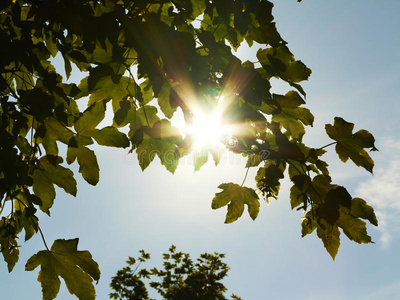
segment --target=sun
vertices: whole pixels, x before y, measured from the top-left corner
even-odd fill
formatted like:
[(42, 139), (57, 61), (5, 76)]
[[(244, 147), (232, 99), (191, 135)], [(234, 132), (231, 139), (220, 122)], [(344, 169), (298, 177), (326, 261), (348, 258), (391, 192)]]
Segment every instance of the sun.
[(217, 110), (216, 110), (208, 114), (205, 114), (199, 111), (195, 114), (192, 125), (186, 129), (187, 133), (193, 137), (194, 143), (194, 149), (201, 150), (207, 148), (213, 148), (222, 146), (223, 142), (222, 140), (224, 136), (228, 133), (228, 128), (222, 124), (221, 113)]

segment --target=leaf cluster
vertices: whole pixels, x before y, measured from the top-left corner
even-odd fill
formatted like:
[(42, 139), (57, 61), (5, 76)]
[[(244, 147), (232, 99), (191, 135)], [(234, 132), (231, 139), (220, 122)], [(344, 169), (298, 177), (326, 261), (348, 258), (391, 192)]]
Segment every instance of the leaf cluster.
[[(256, 190), (231, 183), (222, 184), (212, 203), (213, 208), (228, 207), (226, 223), (238, 220), (246, 205), (252, 219), (257, 217), (261, 199), (277, 198), (281, 181), (287, 172), (292, 183), (290, 200), (292, 207), (305, 210), (302, 232), (303, 236), (316, 230), (333, 259), (339, 247), (339, 227), (350, 239), (360, 243), (370, 243), (371, 239), (366, 232), (364, 219), (378, 225), (372, 209), (360, 198), (352, 198), (344, 188), (331, 183), (327, 163), (321, 159), (326, 149), (306, 146), (302, 141), (306, 126), (312, 126), (315, 116), (304, 106), (306, 94), (300, 83), (309, 78), (311, 71), (304, 63), (296, 59), (277, 30), (272, 13), (273, 4), (267, 0), (181, 1), (153, 0), (149, 1), (115, 0), (51, 1), (5, 0), (0, 5), (0, 146), (0, 249), (10, 272), (18, 260), (20, 246), (16, 239), (24, 231), (26, 241), (39, 232), (44, 240), (37, 215), (38, 208), (49, 215), (56, 196), (56, 185), (75, 197), (77, 191), (76, 180), (68, 165), (77, 164), (81, 175), (89, 184), (96, 185), (100, 178), (99, 165), (92, 145), (127, 148), (136, 153), (141, 169), (146, 169), (157, 157), (169, 172), (175, 172), (180, 158), (193, 152), (194, 143), (191, 134), (184, 136), (170, 124), (177, 110), (182, 112), (187, 126), (191, 125), (198, 110), (206, 114), (213, 111), (223, 97), (226, 107), (222, 123), (233, 127), (234, 145), (228, 145), (229, 150), (249, 158), (245, 168), (257, 167)], [(365, 149), (376, 150), (373, 137), (366, 129), (353, 133), (354, 124), (335, 117), (334, 125), (325, 125), (328, 136), (334, 140), (335, 149), (342, 161), (351, 160), (372, 173), (373, 161)], [(243, 43), (259, 47), (255, 62), (239, 60), (233, 52)], [(193, 159), (196, 171), (206, 162), (210, 153), (217, 165), (220, 155), (212, 149), (205, 149)], [(292, 89), (284, 95), (270, 93), (271, 78), (281, 79)], [(43, 275), (42, 284), (52, 286), (48, 299), (56, 297), (57, 281)], [(87, 76), (79, 82), (69, 83), (73, 66)], [(52, 249), (40, 255), (40, 261), (53, 261)], [(53, 64), (54, 58), (64, 61), (64, 70), (57, 70)], [(104, 126), (106, 110), (112, 110), (112, 123)], [(88, 293), (77, 297), (90, 299), (93, 292)], [(60, 146), (67, 149), (66, 156), (59, 150)]]

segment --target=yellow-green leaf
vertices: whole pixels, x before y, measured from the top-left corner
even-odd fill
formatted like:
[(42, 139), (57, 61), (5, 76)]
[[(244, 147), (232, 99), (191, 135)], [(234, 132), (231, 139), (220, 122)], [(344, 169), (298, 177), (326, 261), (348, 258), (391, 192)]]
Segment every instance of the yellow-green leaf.
[(340, 232), (337, 225), (331, 225), (328, 223), (323, 219), (322, 219), (318, 221), (317, 222), (317, 235), (322, 241), (327, 251), (331, 256), (334, 261), (338, 251), (338, 250), (340, 246)]
[(87, 108), (80, 118), (76, 121), (74, 126), (77, 133), (83, 135), (88, 132), (96, 128), (97, 125), (104, 119), (106, 107), (104, 102), (96, 102)]
[(69, 292), (81, 299), (90, 300), (95, 299), (95, 290), (93, 284), (93, 280), (99, 281), (100, 275), (100, 271), (97, 263), (92, 258), (91, 254), (87, 251), (77, 251), (78, 239), (69, 240), (59, 239), (54, 242), (50, 250), (43, 250), (32, 256), (26, 263), (25, 270), (32, 271), (40, 265), (41, 267), (37, 281), (41, 282), (43, 297), (44, 300), (51, 300), (57, 297), (60, 286), (60, 281), (59, 277), (63, 278)]
[(44, 156), (39, 161), (39, 167), (43, 168), (46, 174), (51, 181), (61, 188), (62, 188), (68, 193), (76, 197), (77, 189), (77, 185), (76, 181), (73, 176), (73, 172), (70, 170), (61, 166), (62, 158), (60, 157), (54, 157), (56, 161), (56, 164), (50, 161), (50, 156)]
[(371, 237), (367, 234), (366, 223), (360, 219), (350, 214), (349, 208), (341, 207), (340, 210), (340, 217), (337, 223), (338, 225), (349, 239), (358, 243), (371, 243), (372, 241)]
[(174, 174), (179, 162), (179, 158), (177, 149), (175, 144), (166, 140), (158, 139), (152, 139), (146, 134), (144, 138), (136, 150), (139, 164), (142, 170), (145, 170), (153, 160), (156, 155), (160, 158), (161, 164), (165, 166), (167, 170)]
[(340, 159), (345, 163), (350, 158), (357, 166), (361, 166), (372, 173), (374, 162), (364, 148), (373, 148), (370, 150), (376, 151), (374, 143), (375, 141), (373, 136), (366, 130), (361, 130), (353, 134), (354, 124), (347, 122), (343, 119), (335, 116), (334, 125), (326, 124), (326, 131), (329, 137), (337, 141), (335, 149)]
[(116, 128), (111, 126), (109, 126), (101, 129), (97, 129), (93, 130), (91, 134), (98, 144), (101, 145), (113, 147), (120, 147), (125, 148), (129, 146), (129, 141), (125, 134), (121, 132)]
[(359, 217), (367, 220), (372, 224), (376, 226), (378, 226), (378, 222), (375, 214), (373, 208), (366, 203), (366, 201), (360, 198), (354, 198), (351, 202), (351, 214), (355, 217)]
[(281, 109), (279, 113), (272, 116), (272, 121), (280, 123), (290, 134), (294, 139), (299, 139), (305, 134), (304, 125), (313, 125), (314, 117), (308, 109), (299, 106), (305, 103), (303, 99), (299, 96), (297, 92), (290, 91), (284, 96), (278, 95), (274, 95), (275, 100), (279, 103)]
[(260, 203), (257, 195), (253, 189), (245, 187), (242, 187), (237, 184), (231, 183), (221, 184), (218, 188), (224, 190), (216, 194), (212, 201), (212, 209), (217, 209), (228, 205), (228, 209), (225, 221), (225, 223), (231, 223), (237, 220), (242, 215), (244, 208), (245, 203), (248, 208), (249, 215), (254, 221), (257, 217), (259, 212)]
[(79, 146), (76, 153), (77, 159), (80, 166), (79, 171), (82, 175), (82, 176), (88, 183), (92, 185), (96, 185), (98, 183), (99, 179), (99, 167), (96, 156), (94, 152), (88, 148), (84, 146)]
[(39, 207), (44, 212), (50, 215), (50, 211), (48, 210), (52, 207), (56, 194), (55, 189), (52, 182), (49, 178), (44, 170), (39, 169), (35, 169), (35, 170), (31, 176), (33, 180), (33, 190), (34, 194), (40, 198), (42, 203)]

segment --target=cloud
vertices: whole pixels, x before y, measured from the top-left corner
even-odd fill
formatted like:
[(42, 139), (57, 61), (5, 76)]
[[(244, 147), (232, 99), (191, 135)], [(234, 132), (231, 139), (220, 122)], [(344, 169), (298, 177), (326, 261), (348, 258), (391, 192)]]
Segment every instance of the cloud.
[(359, 184), (356, 189), (356, 194), (359, 195), (374, 207), (379, 223), (380, 239), (384, 247), (388, 247), (394, 237), (400, 236), (400, 201), (399, 197), (400, 193), (400, 141), (392, 139), (387, 139), (380, 145), (381, 151), (381, 158), (376, 160), (376, 164), (378, 167), (375, 171), (375, 175), (371, 178)]

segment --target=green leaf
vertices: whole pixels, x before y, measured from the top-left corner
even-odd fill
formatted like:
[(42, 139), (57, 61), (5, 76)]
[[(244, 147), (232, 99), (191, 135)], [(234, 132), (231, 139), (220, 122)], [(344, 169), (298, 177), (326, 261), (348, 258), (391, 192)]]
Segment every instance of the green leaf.
[(14, 201), (14, 212), (11, 217), (15, 220), (14, 224), (18, 224), (18, 227), (25, 230), (25, 241), (27, 241), (37, 232), (39, 227), (38, 224), (38, 219), (35, 214), (37, 211), (33, 204), (41, 205), (41, 199), (35, 195), (30, 193), (30, 190), (24, 189), (19, 195), (19, 201)]
[(349, 158), (358, 166), (360, 166), (372, 173), (374, 162), (364, 148), (373, 148), (370, 150), (377, 151), (374, 144), (375, 140), (374, 138), (367, 130), (361, 130), (353, 134), (354, 124), (347, 122), (341, 118), (335, 117), (334, 125), (326, 124), (326, 131), (329, 137), (337, 141), (335, 149), (340, 159), (345, 163)]
[(303, 206), (306, 202), (309, 196), (309, 177), (306, 175), (296, 175), (291, 178), (291, 179), (294, 184), (291, 188), (290, 191), (290, 198), (291, 208), (292, 210), (297, 207), (303, 204)]
[(112, 100), (114, 112), (118, 109), (118, 103), (128, 96), (141, 102), (142, 102), (142, 94), (140, 88), (135, 81), (130, 78), (125, 76), (121, 77), (118, 81), (113, 80), (113, 76), (106, 76), (99, 79), (95, 84), (91, 93), (89, 97), (89, 104), (105, 100)]
[(254, 221), (257, 217), (259, 212), (260, 203), (257, 195), (253, 189), (245, 187), (242, 187), (237, 184), (231, 183), (221, 184), (218, 188), (224, 190), (216, 194), (212, 201), (212, 209), (217, 209), (228, 205), (228, 209), (225, 221), (225, 223), (231, 223), (237, 220), (242, 215), (244, 208), (245, 203), (248, 207), (248, 211), (250, 216)]
[(159, 105), (161, 110), (167, 118), (171, 119), (173, 115), (177, 108), (176, 107), (172, 108), (171, 106), (170, 97), (171, 85), (166, 82), (165, 82), (162, 87), (160, 92), (158, 95), (158, 103)]
[(317, 224), (317, 235), (322, 241), (327, 251), (331, 256), (334, 261), (340, 246), (340, 232), (337, 225), (331, 225), (327, 223), (324, 219), (321, 219)]
[(305, 64), (300, 61), (296, 61), (293, 55), (286, 46), (280, 46), (276, 48), (272, 48), (260, 49), (257, 53), (257, 57), (265, 70), (272, 76), (278, 76), (285, 80), (289, 82), (293, 85), (293, 83), (297, 83), (308, 79), (311, 74), (311, 70), (305, 66)]
[(137, 147), (136, 151), (138, 159), (139, 164), (143, 172), (153, 160), (156, 155), (160, 158), (161, 164), (165, 166), (168, 171), (174, 173), (177, 167), (179, 162), (179, 158), (177, 149), (175, 144), (166, 140), (160, 139), (152, 139), (146, 134), (141, 144)]
[(271, 163), (268, 167), (260, 167), (255, 178), (257, 183), (257, 187), (263, 194), (267, 198), (272, 197), (276, 199), (278, 195), (280, 188), (280, 179), (284, 178), (282, 170), (275, 165)]
[(165, 166), (168, 171), (174, 174), (179, 162), (179, 152), (176, 143), (181, 142), (181, 136), (177, 128), (171, 126), (170, 121), (164, 119), (156, 122), (151, 128), (145, 127), (146, 130), (140, 143), (137, 147), (136, 151), (139, 163), (139, 164), (144, 171), (152, 161), (156, 155), (160, 158), (161, 164)]
[(116, 128), (111, 126), (100, 129), (95, 129), (91, 134), (93, 138), (94, 138), (99, 145), (114, 147), (120, 147), (125, 148), (129, 146), (129, 140), (125, 134), (121, 132)]
[(67, 151), (66, 160), (68, 164), (71, 164), (76, 160), (78, 148), (78, 142), (76, 138), (74, 137), (72, 137), (68, 143), (68, 147)]
[(194, 171), (198, 171), (206, 162), (207, 164), (209, 154), (207, 150), (199, 150), (201, 151), (195, 150), (193, 153), (193, 159)]
[(96, 156), (94, 152), (88, 148), (84, 146), (80, 146), (77, 148), (76, 155), (77, 159), (80, 167), (79, 166), (79, 171), (82, 175), (82, 176), (88, 183), (92, 185), (96, 185), (98, 183), (99, 179), (99, 171), (100, 173), (99, 167)]
[(70, 170), (59, 165), (62, 161), (61, 157), (49, 156), (44, 156), (39, 160), (38, 167), (40, 168), (36, 168), (31, 176), (33, 180), (33, 190), (36, 196), (41, 199), (41, 203), (39, 206), (42, 211), (50, 215), (49, 210), (52, 206), (56, 195), (53, 183), (64, 189), (68, 193), (75, 196), (77, 192), (76, 182), (73, 176), (73, 172)]
[(193, 20), (203, 13), (206, 7), (206, 0), (190, 0), (191, 6), (192, 8), (191, 19), (193, 19)]
[(156, 97), (154, 97), (154, 93), (152, 87), (152, 86), (149, 81), (149, 79), (147, 79), (144, 81), (139, 85), (142, 96), (141, 106), (147, 105), (150, 102)]
[(310, 211), (308, 212), (307, 212), (301, 224), (302, 227), (301, 236), (304, 237), (307, 235), (312, 233), (317, 227), (317, 223), (311, 211)]
[(130, 130), (128, 134), (128, 136), (131, 140), (135, 133), (135, 132), (143, 127), (153, 127), (155, 123), (159, 121), (160, 119), (157, 115), (157, 108), (153, 106), (146, 105), (146, 106), (141, 107), (135, 111), (130, 110), (128, 113), (128, 119), (127, 119), (130, 123)]
[(339, 186), (332, 189), (327, 193), (325, 198), (323, 204), (319, 205), (316, 211), (318, 217), (323, 219), (331, 225), (334, 225), (340, 217), (339, 209), (342, 207), (350, 208), (351, 202), (352, 197), (350, 195), (344, 187)]
[(372, 224), (376, 226), (378, 226), (378, 222), (376, 216), (372, 207), (368, 205), (367, 205), (366, 201), (360, 198), (354, 198), (351, 202), (351, 214), (352, 216), (362, 218), (367, 220)]
[(209, 150), (213, 158), (215, 166), (217, 166), (219, 163), (222, 157), (224, 149), (218, 147), (214, 147), (214, 148)]
[(77, 189), (77, 185), (76, 181), (73, 176), (73, 172), (70, 170), (59, 165), (62, 161), (62, 157), (55, 157), (57, 163), (53, 164), (50, 160), (51, 156), (44, 156), (39, 161), (39, 166), (43, 168), (46, 173), (46, 176), (54, 183), (61, 188), (62, 188), (68, 193), (76, 197)]
[(48, 50), (52, 56), (53, 57), (55, 57), (57, 54), (58, 50), (56, 42), (56, 38), (53, 36), (52, 31), (48, 31), (48, 33), (45, 38), (46, 44), (46, 46)]
[(18, 234), (20, 230), (16, 229), (12, 224), (10, 220), (4, 217), (2, 217), (0, 221), (0, 248), (5, 262), (7, 263), (8, 271), (11, 272), (18, 261), (19, 257), (19, 248), (18, 244), (16, 240), (16, 234)]
[(35, 169), (33, 174), (31, 176), (33, 180), (33, 190), (34, 194), (40, 198), (42, 203), (39, 207), (44, 212), (50, 215), (50, 211), (48, 210), (52, 207), (55, 197), (56, 193), (51, 179), (47, 175), (46, 171), (39, 169)]
[(46, 155), (53, 155), (57, 157), (58, 153), (57, 140), (65, 144), (68, 144), (68, 142), (71, 138), (73, 136), (73, 132), (66, 127), (66, 126), (56, 119), (52, 117), (45, 119), (43, 123), (45, 130), (45, 134), (43, 138), (38, 138), (38, 142), (42, 143), (46, 151)]
[(104, 102), (96, 102), (87, 108), (80, 118), (76, 121), (74, 125), (75, 129), (78, 134), (85, 135), (89, 132), (95, 129), (100, 122), (104, 119), (106, 107)]
[(340, 217), (337, 223), (338, 225), (349, 239), (358, 243), (363, 243), (367, 244), (372, 242), (371, 237), (367, 234), (366, 223), (358, 218), (350, 214), (350, 210), (344, 207), (340, 207)]
[(71, 74), (72, 70), (72, 68), (71, 63), (67, 56), (63, 54), (62, 56), (63, 56), (65, 72), (65, 73), (68, 80)]
[(337, 187), (337, 185), (333, 184), (331, 184), (331, 179), (329, 176), (323, 175), (317, 175), (312, 179), (312, 183), (313, 187), (310, 191), (312, 201), (317, 204), (320, 204), (324, 202), (327, 196), (328, 192)]
[(280, 112), (272, 116), (272, 121), (280, 123), (290, 134), (293, 138), (297, 139), (301, 139), (305, 132), (303, 124), (312, 126), (314, 119), (314, 117), (308, 109), (299, 106), (305, 103), (298, 93), (293, 91), (289, 91), (285, 96), (278, 95), (274, 95), (274, 99), (278, 102), (281, 108)]
[(60, 281), (59, 277), (63, 278), (69, 292), (81, 299), (90, 300), (95, 298), (95, 290), (93, 284), (93, 280), (99, 281), (100, 275), (100, 271), (98, 265), (93, 259), (89, 251), (77, 251), (78, 239), (69, 240), (59, 239), (54, 242), (50, 250), (43, 250), (32, 256), (26, 263), (25, 270), (30, 271), (35, 270), (40, 264), (41, 268), (39, 272), (38, 281), (41, 282), (43, 297), (44, 300), (51, 300), (57, 297), (60, 286)]
[(134, 114), (136, 113), (136, 109), (134, 105), (131, 101), (127, 100), (121, 100), (119, 104), (120, 108), (115, 111), (113, 122), (113, 126), (118, 127), (123, 127), (125, 126), (130, 122), (128, 121), (134, 119)]

